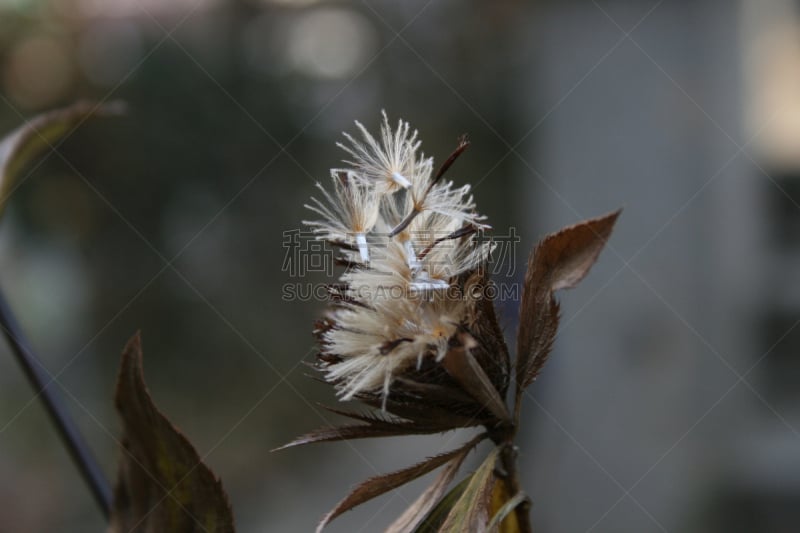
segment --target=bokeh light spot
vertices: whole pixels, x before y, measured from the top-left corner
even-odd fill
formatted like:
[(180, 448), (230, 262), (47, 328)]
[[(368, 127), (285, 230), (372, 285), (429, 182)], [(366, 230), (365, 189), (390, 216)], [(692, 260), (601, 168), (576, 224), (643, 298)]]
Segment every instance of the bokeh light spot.
[(374, 29), (369, 21), (352, 10), (327, 8), (307, 12), (300, 16), (289, 31), (287, 46), (287, 59), (292, 67), (308, 75), (326, 78), (340, 78), (351, 74), (364, 65), (373, 52), (377, 40)]
[(124, 80), (126, 75), (133, 69), (142, 56), (143, 50), (143, 44), (140, 32), (136, 24), (128, 21), (111, 19), (107, 21), (89, 25), (79, 44), (78, 51), (78, 62), (89, 80), (98, 85), (105, 86), (113, 86)]
[(60, 99), (73, 83), (73, 66), (70, 58), (67, 44), (51, 37), (35, 36), (22, 41), (13, 48), (4, 69), (4, 85), (10, 97), (15, 103), (28, 108), (36, 108), (49, 105)]

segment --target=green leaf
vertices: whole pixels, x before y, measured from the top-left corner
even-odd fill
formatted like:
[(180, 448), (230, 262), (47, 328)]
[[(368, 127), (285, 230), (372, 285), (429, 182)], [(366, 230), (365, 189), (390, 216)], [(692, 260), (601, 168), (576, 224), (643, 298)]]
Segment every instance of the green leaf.
[(0, 142), (0, 214), (2, 214), (8, 199), (15, 186), (16, 181), (21, 171), (46, 149), (55, 150), (55, 146), (64, 136), (69, 134), (92, 115), (111, 115), (122, 114), (125, 105), (120, 102), (113, 102), (106, 104), (97, 104), (90, 102), (79, 102), (70, 106), (58, 109), (38, 115), (4, 137)]
[(228, 498), (219, 480), (203, 462), (189, 441), (155, 406), (146, 387), (143, 376), (141, 342), (138, 332), (128, 343), (123, 352), (117, 385), (115, 403), (123, 424), (122, 453), (110, 522), (109, 533), (187, 532), (230, 533), (234, 532), (233, 517)]
[(494, 470), (500, 448), (495, 447), (489, 454), (473, 475), (457, 502), (452, 507), (444, 523), (438, 531), (442, 533), (461, 533), (467, 531), (484, 531), (489, 520), (489, 506), (494, 478)]

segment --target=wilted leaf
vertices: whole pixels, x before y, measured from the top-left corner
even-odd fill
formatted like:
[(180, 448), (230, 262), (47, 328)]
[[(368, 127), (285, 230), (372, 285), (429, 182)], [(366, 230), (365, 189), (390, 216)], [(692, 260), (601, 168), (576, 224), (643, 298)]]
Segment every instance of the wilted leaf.
[(442, 362), (444, 368), (482, 407), (487, 409), (499, 420), (506, 421), (511, 420), (504, 402), (494, 385), (471, 353), (471, 349), (477, 345), (473, 337), (466, 333), (462, 333), (458, 335), (459, 346), (453, 346), (449, 349)]
[(391, 424), (401, 423), (402, 420), (389, 417), (389, 416), (381, 412), (372, 412), (366, 410), (362, 412), (355, 412), (319, 403), (317, 405), (328, 411), (344, 417), (372, 424), (380, 423)]
[(321, 532), (330, 521), (352, 508), (414, 480), (451, 461), (455, 458), (471, 449), (487, 437), (486, 434), (480, 434), (458, 449), (431, 457), (422, 462), (405, 469), (371, 478), (358, 485), (351, 493), (336, 505), (323, 519), (317, 529), (317, 533)]
[(433, 482), (406, 510), (400, 517), (388, 527), (385, 533), (412, 533), (438, 503), (457, 473), (472, 447), (465, 447), (445, 466)]
[(443, 431), (442, 426), (425, 424), (418, 422), (399, 419), (393, 419), (374, 413), (356, 413), (322, 405), (324, 409), (345, 417), (364, 422), (364, 424), (326, 427), (319, 428), (296, 438), (290, 442), (272, 450), (277, 451), (296, 446), (320, 442), (327, 442), (354, 439), (438, 433)]
[(464, 294), (483, 295), (471, 302), (471, 308), (467, 315), (466, 329), (476, 340), (478, 345), (472, 352), (478, 362), (493, 383), (500, 394), (504, 399), (509, 384), (510, 370), (510, 358), (503, 331), (498, 322), (493, 302), (489, 290), (492, 286), (487, 268), (480, 268), (469, 274), (465, 283)]
[(458, 402), (464, 404), (474, 403), (474, 398), (468, 394), (460, 387), (449, 385), (416, 381), (400, 376), (394, 381), (403, 392), (408, 391), (421, 397), (432, 404), (446, 404), (450, 402)]
[(328, 442), (355, 439), (384, 437), (417, 434), (435, 433), (439, 432), (440, 428), (427, 428), (414, 423), (399, 423), (397, 424), (362, 424), (333, 427), (322, 427), (298, 437), (290, 442), (271, 451), (277, 451), (297, 446), (320, 442)]
[(436, 533), (444, 522), (452, 508), (459, 499), (470, 482), (474, 473), (468, 476), (452, 488), (435, 506), (415, 529), (413, 533)]
[(492, 517), (487, 529), (499, 533), (520, 533), (519, 522), (516, 513), (513, 512), (517, 506), (526, 501), (528, 497), (521, 491), (510, 497), (507, 482), (502, 479), (498, 479), (495, 483), (492, 492), (490, 508), (489, 510)]
[(581, 222), (546, 237), (536, 247), (529, 258), (520, 310), (520, 325), (518, 333), (516, 369), (517, 389), (517, 407), (523, 390), (535, 379), (551, 350), (558, 324), (558, 306), (553, 294), (557, 290), (573, 287), (585, 277), (602, 250), (621, 211), (619, 210), (601, 217)]
[[(393, 391), (395, 396), (390, 396), (386, 402), (388, 411), (407, 420), (412, 420), (427, 427), (435, 427), (439, 428), (437, 432), (444, 432), (452, 429), (479, 426), (494, 422), (494, 417), (489, 417), (484, 413), (476, 411), (477, 403), (471, 398), (469, 404), (462, 404), (457, 401), (437, 405), (433, 403), (426, 396), (424, 402), (420, 402), (417, 397), (411, 398), (402, 398), (399, 391)], [(384, 402), (381, 398), (366, 398), (360, 395), (358, 399), (379, 410)]]
[(212, 533), (232, 533), (234, 529), (232, 512), (226, 495), (219, 480), (202, 461), (188, 439), (158, 411), (147, 390), (143, 376), (140, 336), (137, 332), (124, 349), (118, 378), (115, 402), (123, 423), (123, 447), (109, 532), (116, 533), (199, 532)]
[(76, 126), (94, 114), (103, 115), (118, 114), (122, 112), (124, 107), (122, 103), (97, 104), (89, 102), (79, 102), (70, 106), (38, 115), (4, 137), (0, 143), (0, 214), (1, 214), (20, 171), (45, 149), (53, 147), (64, 135), (69, 133)]
[(484, 461), (471, 478), (469, 483), (458, 500), (453, 506), (444, 523), (438, 531), (444, 533), (480, 532), (485, 531), (489, 520), (489, 505), (494, 474), (494, 470), (500, 448), (495, 447), (488, 455)]

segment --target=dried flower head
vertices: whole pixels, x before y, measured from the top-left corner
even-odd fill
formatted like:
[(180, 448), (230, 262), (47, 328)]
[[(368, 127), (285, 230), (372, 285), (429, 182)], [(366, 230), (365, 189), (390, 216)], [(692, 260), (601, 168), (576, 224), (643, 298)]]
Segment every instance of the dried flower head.
[[(455, 450), (430, 457), (413, 467), (369, 479), (358, 486), (321, 521), (318, 531), (339, 514), (442, 466), (441, 472), (434, 482), (388, 529), (391, 533), (422, 531), (450, 532), (495, 530), (530, 532), (529, 501), (517, 477), (514, 440), (519, 422), (523, 391), (536, 379), (552, 348), (558, 324), (557, 290), (573, 287), (588, 273), (610, 234), (619, 211), (569, 227), (542, 240), (530, 256), (522, 294), (516, 356), (513, 366), (489, 296), (486, 263), (493, 244), (482, 237), (486, 218), (476, 212), (469, 185), (458, 187), (442, 177), (469, 144), (464, 138), (434, 174), (433, 161), (419, 152), (418, 133), (402, 120), (392, 129), (384, 112), (379, 140), (356, 121), (363, 140), (344, 134), (347, 142), (338, 144), (351, 156), (343, 168), (332, 170), (333, 192), (318, 184), (323, 196), (306, 206), (321, 218), (306, 222), (322, 238), (341, 250), (338, 262), (347, 267), (329, 291), (333, 305), (313, 329), (319, 344), (317, 367), (342, 400), (359, 400), (380, 411), (366, 414), (327, 408), (359, 423), (321, 428), (296, 439), (284, 447), (315, 442), (442, 432), (456, 428), (482, 426), (485, 431)], [(468, 453), (486, 438), (496, 443), (478, 469), (447, 496), (446, 492)], [(506, 392), (514, 384), (512, 410), (506, 406)]]
[(382, 407), (386, 409), (394, 381), (409, 371), (419, 374), (425, 366), (441, 362), (448, 350), (448, 344), (460, 328), (465, 329), (470, 308), (461, 274), (473, 271), (486, 260), (492, 244), (480, 238), (478, 230), (486, 228), (469, 194), (469, 186), (455, 188), (451, 182), (434, 177), (431, 159), (417, 153), (421, 143), (407, 122), (401, 121), (393, 131), (384, 112), (379, 143), (359, 122), (355, 123), (363, 135), (363, 143), (346, 134), (349, 144), (338, 144), (353, 157), (348, 167), (332, 170), (333, 193), (318, 185), (324, 198), (305, 206), (323, 218), (306, 222), (321, 238), (341, 247), (349, 268), (341, 277), (342, 284), (332, 289), (338, 301), (318, 335), (322, 348), (320, 360), (326, 379), (335, 384), (341, 399), (348, 400), (358, 397), (379, 398)]

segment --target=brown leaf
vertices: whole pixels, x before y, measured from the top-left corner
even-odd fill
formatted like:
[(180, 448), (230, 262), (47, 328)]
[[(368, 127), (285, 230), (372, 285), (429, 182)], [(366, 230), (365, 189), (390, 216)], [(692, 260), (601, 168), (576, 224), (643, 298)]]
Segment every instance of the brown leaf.
[(478, 345), (473, 337), (465, 332), (456, 335), (458, 344), (449, 349), (442, 362), (444, 368), (482, 407), (490, 411), (498, 420), (509, 421), (510, 417), (504, 402), (497, 389), (473, 356), (471, 350)]
[(69, 106), (38, 115), (4, 137), (0, 143), (0, 214), (22, 169), (47, 148), (53, 149), (62, 137), (70, 132), (78, 125), (94, 114), (101, 115), (121, 114), (125, 106), (119, 101), (106, 104), (97, 104), (89, 102), (80, 102)]
[(545, 237), (536, 247), (529, 258), (520, 310), (520, 325), (518, 333), (516, 369), (517, 389), (516, 404), (518, 408), (522, 390), (533, 382), (550, 353), (558, 325), (558, 306), (553, 294), (557, 290), (573, 287), (584, 278), (597, 259), (611, 233), (621, 209), (600, 217), (582, 222)]
[(500, 394), (504, 399), (508, 387), (510, 374), (510, 359), (503, 332), (497, 320), (494, 304), (489, 291), (493, 287), (487, 268), (480, 268), (465, 276), (464, 294), (481, 295), (470, 301), (470, 310), (467, 314), (466, 330), (476, 339), (478, 346), (471, 352), (494, 384)]
[(447, 464), (429, 487), (408, 507), (404, 513), (389, 526), (385, 533), (413, 533), (417, 527), (428, 515), (440, 500), (457, 473), (472, 447), (461, 449), (461, 453), (457, 455)]
[(440, 364), (417, 374), (412, 370), (394, 381), (392, 391), (388, 398), (381, 394), (361, 393), (355, 398), (377, 410), (384, 410), (401, 419), (412, 421), (427, 427), (436, 428), (441, 432), (457, 428), (478, 426), (496, 422), (496, 417), (485, 409), (455, 381)]
[(545, 282), (552, 291), (573, 287), (583, 279), (597, 259), (613, 229), (621, 210), (618, 210), (597, 218), (584, 221), (565, 228), (544, 238), (536, 248), (529, 264), (529, 277), (533, 266), (532, 278)]
[(472, 476), (469, 483), (459, 499), (453, 506), (444, 523), (438, 531), (440, 533), (447, 533), (476, 532), (485, 531), (489, 520), (489, 504), (494, 478), (494, 470), (500, 448), (495, 447)]
[(341, 501), (323, 518), (317, 529), (317, 533), (321, 532), (330, 521), (356, 506), (392, 490), (418, 478), (445, 464), (474, 447), (488, 436), (484, 432), (474, 438), (458, 449), (431, 457), (420, 463), (399, 471), (370, 478), (357, 486), (350, 494)]
[(138, 332), (128, 343), (123, 352), (116, 390), (115, 402), (123, 423), (123, 448), (109, 529), (110, 533), (154, 533), (167, 531), (219, 533), (232, 533), (234, 529), (232, 511), (220, 481), (202, 461), (188, 440), (155, 406), (147, 390), (143, 376), (141, 342)]
[(393, 424), (387, 423), (365, 424), (350, 425), (335, 427), (322, 427), (298, 437), (290, 442), (272, 450), (277, 451), (297, 446), (320, 442), (328, 442), (355, 439), (436, 433), (441, 432), (441, 427), (429, 427), (410, 422)]
[(457, 402), (463, 404), (469, 404), (474, 403), (474, 398), (470, 395), (464, 392), (462, 388), (447, 384), (430, 383), (417, 381), (407, 378), (401, 375), (394, 380), (398, 387), (403, 392), (410, 392), (416, 394), (432, 404), (445, 404), (453, 402)]
[(407, 420), (392, 416), (381, 411), (370, 411), (366, 410), (362, 412), (354, 412), (332, 406), (325, 405), (320, 403), (319, 406), (328, 411), (344, 417), (374, 425), (387, 425), (394, 426), (408, 423)]
[(428, 424), (396, 418), (391, 418), (375, 413), (357, 413), (343, 410), (333, 407), (322, 405), (324, 409), (339, 415), (365, 423), (339, 426), (322, 427), (298, 437), (290, 442), (272, 450), (277, 451), (296, 446), (320, 442), (326, 442), (364, 438), (440, 433), (449, 429), (437, 424)]
[[(495, 422), (494, 417), (476, 410), (479, 406), (471, 397), (468, 406), (454, 401), (449, 405), (439, 405), (428, 403), (428, 397), (423, 401), (416, 399), (412, 401), (405, 401), (399, 400), (395, 397), (390, 396), (387, 402), (387, 410), (408, 420), (413, 420), (426, 426), (439, 428), (437, 432), (443, 432), (453, 429), (479, 426)], [(383, 398), (375, 399), (359, 397), (360, 400), (376, 408), (380, 409), (383, 403)]]
[(551, 351), (559, 325), (560, 313), (559, 305), (552, 293), (548, 291), (536, 305), (535, 310), (524, 324), (521, 317), (519, 336), (524, 328), (532, 335), (524, 352), (520, 348), (517, 363), (517, 381), (523, 380), (517, 391), (518, 398), (524, 389), (535, 380), (545, 363)]

